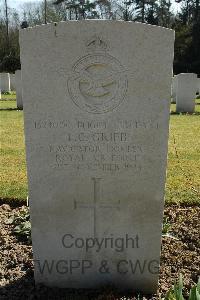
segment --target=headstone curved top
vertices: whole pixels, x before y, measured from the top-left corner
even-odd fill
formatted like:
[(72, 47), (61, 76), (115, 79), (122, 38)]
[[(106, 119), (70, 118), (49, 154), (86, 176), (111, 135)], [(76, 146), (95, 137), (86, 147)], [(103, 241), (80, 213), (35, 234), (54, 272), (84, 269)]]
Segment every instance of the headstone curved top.
[(35, 280), (53, 286), (76, 288), (95, 288), (107, 284), (111, 284), (121, 289), (133, 289), (150, 293), (156, 290), (158, 277), (167, 151), (174, 35), (174, 31), (163, 28), (139, 23), (116, 21), (87, 20), (83, 21), (71, 21), (45, 25), (21, 30), (20, 35), (21, 57), (23, 84), (25, 131), (32, 227), (33, 250), (35, 262)]

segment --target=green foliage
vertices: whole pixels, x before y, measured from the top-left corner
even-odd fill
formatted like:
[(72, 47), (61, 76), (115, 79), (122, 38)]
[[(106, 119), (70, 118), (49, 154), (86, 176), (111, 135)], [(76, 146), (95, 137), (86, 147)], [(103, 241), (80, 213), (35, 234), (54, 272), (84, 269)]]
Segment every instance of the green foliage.
[[(195, 108), (196, 115), (180, 115), (172, 114), (170, 120), (170, 132), (168, 154), (168, 158), (167, 177), (165, 193), (165, 202), (169, 204), (172, 203), (178, 204), (179, 203), (191, 204), (200, 203), (200, 196), (198, 192), (200, 184), (200, 162), (199, 158), (200, 140), (200, 120), (199, 116), (200, 112), (200, 106), (198, 103)], [(12, 199), (25, 200), (27, 196), (27, 181), (26, 166), (23, 121), (23, 111), (14, 110), (16, 107), (16, 101), (4, 101), (0, 100), (0, 117), (2, 125), (0, 129), (1, 141), (1, 164), (0, 175), (1, 179), (0, 198), (5, 199)], [(175, 152), (174, 137), (176, 138), (176, 150)], [(15, 95), (3, 96), (13, 98)], [(171, 106), (174, 108), (175, 104)]]
[(162, 234), (167, 235), (165, 234), (169, 233), (170, 229), (171, 229), (171, 225), (169, 221), (169, 218), (168, 217), (164, 217), (163, 223)]
[(172, 10), (171, 1), (165, 0), (116, 0), (112, 1), (106, 0), (49, 0), (47, 3), (47, 9), (45, 10), (43, 1), (37, 4), (24, 4), (20, 15), (15, 9), (8, 8), (8, 15), (9, 35), (7, 35), (5, 16), (5, 5), (3, 1), (0, 5), (0, 72), (13, 72), (17, 69), (20, 69), (19, 44), (18, 30), (22, 21), (26, 21), (31, 26), (40, 25), (47, 19), (47, 23), (56, 22), (77, 19), (75, 20), (86, 19), (106, 19), (132, 21), (138, 21), (151, 24), (175, 29), (176, 33), (174, 69), (175, 74), (182, 72), (192, 72), (200, 75), (200, 0), (175, 0), (182, 4), (179, 13), (175, 14)]
[(168, 292), (165, 297), (165, 300), (184, 300), (183, 296), (182, 292), (183, 294), (183, 284), (182, 275), (180, 275), (179, 278), (178, 282), (174, 284), (174, 285)]
[(200, 15), (200, 4), (199, 0), (178, 0), (178, 2), (182, 4), (181, 10), (177, 16), (173, 27), (176, 31), (175, 50), (174, 73), (176, 74), (182, 72), (191, 72), (196, 73), (200, 75)]
[(3, 91), (2, 94), (3, 95), (11, 95), (11, 92), (7, 91)]
[(29, 243), (31, 243), (31, 227), (29, 210), (27, 208), (23, 208), (25, 209), (22, 209), (16, 214), (9, 218), (6, 223), (14, 225), (13, 232), (18, 238), (26, 241)]
[(21, 66), (19, 57), (16, 57), (11, 54), (7, 56), (4, 56), (1, 62), (0, 63), (0, 72), (14, 72), (19, 69), (21, 69)]
[(110, 8), (110, 2), (107, 0), (58, 0), (52, 3), (56, 5), (58, 5), (56, 6), (63, 4), (66, 10), (68, 15), (68, 19), (73, 20), (73, 19), (77, 20), (86, 19), (97, 19), (101, 18), (102, 10), (106, 11), (106, 10)]
[[(174, 284), (174, 285), (167, 293), (164, 299), (165, 300), (185, 300), (185, 298), (183, 296), (183, 282), (182, 275), (180, 274), (178, 282)], [(192, 287), (190, 291), (189, 298), (188, 300), (200, 300), (200, 278), (198, 282), (194, 287)]]
[(200, 300), (200, 277), (197, 284), (197, 285), (193, 287), (190, 291), (189, 300)]
[[(5, 20), (0, 14), (0, 72), (13, 72), (17, 69), (20, 69), (19, 47), (19, 33), (18, 35), (19, 19), (17, 13), (10, 9), (9, 10), (9, 34), (7, 37), (6, 24)], [(1, 6), (0, 8), (0, 13), (1, 11)]]

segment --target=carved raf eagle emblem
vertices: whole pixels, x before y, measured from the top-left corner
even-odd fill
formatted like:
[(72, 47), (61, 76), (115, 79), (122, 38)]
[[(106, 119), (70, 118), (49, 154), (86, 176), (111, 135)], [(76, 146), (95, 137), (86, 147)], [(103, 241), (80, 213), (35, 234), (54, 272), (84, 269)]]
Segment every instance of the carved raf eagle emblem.
[(90, 52), (92, 52), (78, 60), (73, 67), (73, 72), (68, 81), (68, 90), (72, 100), (80, 108), (90, 113), (103, 113), (111, 111), (121, 103), (125, 96), (127, 88), (127, 80), (124, 69), (117, 59), (111, 56), (106, 52), (107, 46), (105, 42), (99, 37), (95, 37), (87, 43), (87, 47)]

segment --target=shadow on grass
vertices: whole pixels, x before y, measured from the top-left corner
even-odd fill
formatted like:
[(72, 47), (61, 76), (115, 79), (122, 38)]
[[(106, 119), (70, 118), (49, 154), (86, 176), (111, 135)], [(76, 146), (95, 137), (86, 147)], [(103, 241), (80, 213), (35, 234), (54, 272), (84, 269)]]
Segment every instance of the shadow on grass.
[(16, 108), (0, 108), (0, 111), (14, 111), (19, 110), (17, 111), (22, 111), (22, 109)]
[(16, 98), (2, 98), (1, 101), (16, 101)]
[(183, 113), (178, 113), (174, 111), (172, 111), (171, 110), (170, 115), (182, 115), (186, 116), (184, 115), (189, 116), (200, 115), (200, 112), (189, 113), (181, 112)]

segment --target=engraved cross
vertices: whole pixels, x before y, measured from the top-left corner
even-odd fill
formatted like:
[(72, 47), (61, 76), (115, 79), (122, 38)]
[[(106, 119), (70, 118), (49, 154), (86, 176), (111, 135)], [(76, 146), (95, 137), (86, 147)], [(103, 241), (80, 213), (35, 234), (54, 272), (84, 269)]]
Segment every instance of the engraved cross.
[(98, 236), (97, 235), (97, 213), (98, 209), (106, 208), (115, 209), (120, 209), (120, 200), (114, 203), (109, 204), (108, 202), (104, 202), (100, 201), (101, 199), (100, 195), (101, 183), (102, 178), (92, 178), (94, 191), (93, 202), (93, 203), (80, 202), (75, 200), (74, 201), (74, 209), (83, 208), (88, 209), (92, 209), (93, 211), (93, 227), (94, 237)]

